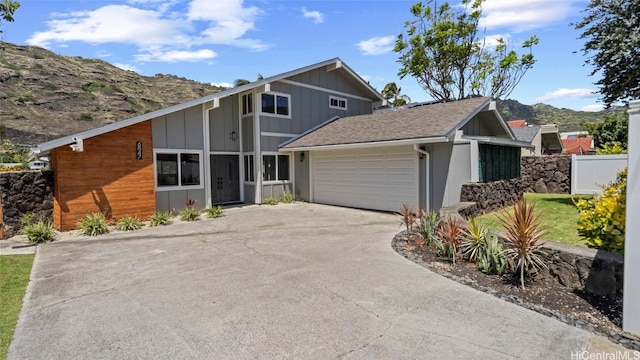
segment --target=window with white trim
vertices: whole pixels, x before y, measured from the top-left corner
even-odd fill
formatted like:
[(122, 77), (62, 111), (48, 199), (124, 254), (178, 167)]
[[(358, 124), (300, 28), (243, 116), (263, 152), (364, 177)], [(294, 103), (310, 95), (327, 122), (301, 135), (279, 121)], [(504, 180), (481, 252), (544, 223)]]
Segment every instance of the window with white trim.
[(289, 155), (277, 154), (263, 154), (263, 181), (286, 181), (290, 180), (290, 176)]
[(252, 93), (248, 93), (243, 95), (242, 96), (242, 114), (245, 115), (253, 113), (253, 95)]
[(201, 188), (203, 185), (201, 176), (202, 172), (202, 151), (162, 150), (154, 151), (156, 172), (156, 185), (158, 190), (167, 190), (189, 188)]
[(246, 154), (243, 156), (244, 168), (244, 181), (248, 183), (253, 183), (255, 180), (254, 159), (254, 155), (252, 154)]
[(343, 110), (347, 110), (347, 99), (334, 96), (329, 96), (329, 107), (333, 109)]
[(261, 113), (266, 115), (282, 117), (286, 117), (289, 118), (291, 113), (290, 110), (290, 94), (270, 93), (261, 93)]

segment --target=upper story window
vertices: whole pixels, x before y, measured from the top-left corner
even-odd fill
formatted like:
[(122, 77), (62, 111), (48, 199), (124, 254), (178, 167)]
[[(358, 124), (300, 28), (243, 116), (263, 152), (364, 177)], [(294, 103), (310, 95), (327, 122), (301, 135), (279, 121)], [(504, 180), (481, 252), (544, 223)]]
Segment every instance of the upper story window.
[(242, 96), (242, 114), (245, 115), (253, 113), (253, 95), (252, 93), (248, 93)]
[(333, 96), (329, 96), (329, 107), (333, 109), (343, 110), (347, 110), (347, 99)]
[(290, 117), (290, 95), (286, 94), (272, 93), (262, 93), (261, 96), (261, 113), (264, 114), (277, 116), (282, 117)]

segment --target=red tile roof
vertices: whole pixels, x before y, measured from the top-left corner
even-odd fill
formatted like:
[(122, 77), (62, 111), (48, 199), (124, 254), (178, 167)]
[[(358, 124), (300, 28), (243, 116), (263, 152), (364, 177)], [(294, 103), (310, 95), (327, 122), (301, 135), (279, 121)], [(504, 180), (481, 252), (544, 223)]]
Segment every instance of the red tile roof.
[(526, 120), (510, 120), (512, 121), (507, 121), (507, 125), (508, 124), (510, 128), (516, 128), (529, 126), (528, 125)]
[(579, 137), (581, 138), (562, 139), (563, 146), (565, 150), (565, 153), (570, 154), (586, 154), (590, 152), (592, 143), (593, 141), (592, 137)]

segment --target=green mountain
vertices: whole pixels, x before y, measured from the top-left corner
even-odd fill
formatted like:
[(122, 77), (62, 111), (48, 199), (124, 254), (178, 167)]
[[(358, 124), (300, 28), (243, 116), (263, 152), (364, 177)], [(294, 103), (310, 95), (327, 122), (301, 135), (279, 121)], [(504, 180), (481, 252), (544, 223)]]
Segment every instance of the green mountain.
[(582, 130), (580, 124), (583, 122), (601, 122), (606, 111), (595, 112), (577, 111), (565, 108), (557, 108), (550, 105), (540, 103), (532, 105), (528, 105), (522, 104), (515, 100), (508, 99), (501, 101), (498, 105), (498, 111), (505, 120), (517, 120), (522, 119), (526, 120), (531, 124), (557, 124), (561, 132)]
[(170, 75), (158, 74), (151, 77), (142, 76), (134, 72), (121, 69), (101, 60), (62, 56), (38, 47), (19, 46), (8, 43), (0, 43), (0, 124), (4, 126), (7, 138), (17, 144), (33, 145), (38, 143), (139, 115), (221, 91), (222, 88)]

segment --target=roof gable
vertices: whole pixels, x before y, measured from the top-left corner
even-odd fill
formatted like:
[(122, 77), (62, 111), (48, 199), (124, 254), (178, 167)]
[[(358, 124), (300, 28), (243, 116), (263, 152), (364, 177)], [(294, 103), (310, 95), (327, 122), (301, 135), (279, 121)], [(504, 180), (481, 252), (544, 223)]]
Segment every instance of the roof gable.
[(328, 71), (340, 70), (346, 72), (358, 84), (362, 87), (364, 92), (368, 92), (371, 99), (374, 100), (384, 101), (382, 95), (378, 92), (355, 72), (338, 58), (335, 58), (276, 75), (244, 85), (232, 88), (196, 99), (138, 116), (99, 127), (39, 144), (36, 148), (32, 149), (33, 152), (38, 153), (45, 152), (55, 148), (73, 143), (78, 139), (84, 139), (92, 137), (139, 123), (192, 107), (210, 102), (212, 108), (222, 98), (241, 93), (284, 79), (292, 77), (317, 69), (324, 67)]
[[(330, 121), (313, 131), (305, 134), (281, 146), (284, 149), (301, 148), (334, 145), (357, 144), (431, 138), (450, 138), (459, 129), (480, 112), (484, 110), (489, 110), (491, 99), (487, 97), (480, 97), (444, 103), (440, 103), (362, 115), (341, 118)], [(504, 123), (495, 110), (491, 110), (499, 122)]]
[(541, 127), (538, 125), (531, 125), (531, 126), (511, 128), (512, 131), (517, 140), (523, 141), (531, 144), (536, 136), (540, 131)]
[(592, 137), (580, 137), (582, 138), (562, 139), (561, 141), (566, 153), (573, 154), (582, 154), (587, 153), (591, 150), (593, 139)]

